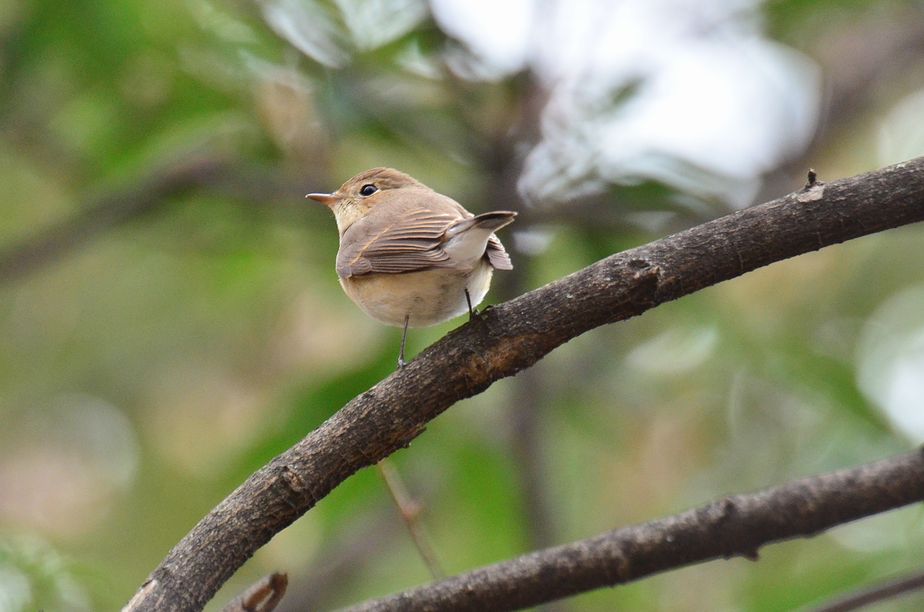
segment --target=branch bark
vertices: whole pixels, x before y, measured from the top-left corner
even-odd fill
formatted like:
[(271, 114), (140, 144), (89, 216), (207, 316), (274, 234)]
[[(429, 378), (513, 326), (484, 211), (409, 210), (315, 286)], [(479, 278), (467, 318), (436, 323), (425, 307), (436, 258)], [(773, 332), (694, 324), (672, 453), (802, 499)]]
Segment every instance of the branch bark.
[(496, 381), (530, 366), (559, 345), (595, 327), (636, 316), (653, 307), (774, 262), (857, 237), (924, 220), (924, 156), (871, 173), (809, 188), (602, 260), (564, 278), (491, 309), (432, 345), (410, 364), (351, 401), (308, 436), (255, 473), (195, 526), (174, 548), (127, 605), (127, 610), (186, 610), (202, 608), (224, 582), (263, 544), (309, 509), (353, 473), (406, 446), (423, 431), (427, 423), (457, 401), (479, 393)]
[(731, 496), (674, 516), (604, 533), (595, 537), (547, 549), (446, 579), (426, 586), (349, 608), (349, 612), (507, 610), (523, 608), (598, 588), (632, 581), (669, 569), (715, 559), (742, 556), (756, 561), (759, 547), (775, 541), (816, 535), (827, 528), (924, 499), (924, 453), (918, 451), (855, 468), (798, 480), (757, 493)]

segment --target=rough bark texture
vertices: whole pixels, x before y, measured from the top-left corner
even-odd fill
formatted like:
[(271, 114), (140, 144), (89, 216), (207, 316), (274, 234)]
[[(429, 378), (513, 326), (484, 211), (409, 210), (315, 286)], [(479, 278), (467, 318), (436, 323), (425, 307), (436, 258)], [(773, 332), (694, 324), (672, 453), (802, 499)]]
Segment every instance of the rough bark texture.
[(756, 560), (758, 548), (766, 543), (802, 536), (812, 536), (832, 526), (924, 499), (924, 454), (918, 451), (856, 468), (799, 480), (753, 494), (731, 496), (685, 513), (635, 526), (615, 530), (588, 539), (542, 550), (502, 563), (492, 565), (393, 596), (351, 607), (350, 612), (500, 610), (518, 609), (605, 586), (628, 582), (665, 570), (714, 559), (742, 556)]
[(201, 608), (216, 591), (255, 551), (353, 473), (406, 446), (425, 429), (426, 423), (457, 401), (479, 393), (495, 381), (530, 366), (559, 345), (595, 327), (638, 315), (653, 307), (771, 263), (857, 237), (924, 220), (924, 157), (882, 170), (814, 187), (716, 220), (605, 259), (564, 278), (491, 309), (430, 347), (411, 363), (350, 402), (309, 435), (253, 475), (204, 518), (168, 555), (126, 607), (131, 610), (193, 610)]

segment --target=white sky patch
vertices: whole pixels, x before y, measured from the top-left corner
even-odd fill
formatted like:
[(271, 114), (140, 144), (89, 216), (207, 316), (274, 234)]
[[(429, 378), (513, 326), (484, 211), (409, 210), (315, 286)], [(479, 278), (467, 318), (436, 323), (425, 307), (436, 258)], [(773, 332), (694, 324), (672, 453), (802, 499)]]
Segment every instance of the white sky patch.
[(539, 255), (546, 251), (551, 244), (554, 238), (554, 231), (549, 228), (530, 228), (532, 229), (513, 231), (513, 238), (516, 251), (533, 256)]
[(797, 96), (787, 91), (794, 83), (805, 83), (807, 75), (799, 73), (803, 67), (793, 53), (766, 41), (752, 39), (737, 41), (733, 48), (724, 45), (702, 44), (691, 46), (688, 53), (659, 67), (646, 87), (605, 125), (601, 135), (605, 164), (609, 165), (612, 172), (645, 173), (644, 162), (633, 167), (646, 153), (659, 152), (706, 165), (718, 173), (744, 178), (771, 168), (783, 152), (780, 133), (791, 132), (802, 136), (793, 145), (804, 146), (815, 117), (799, 111), (815, 102), (808, 95)]
[(903, 98), (887, 114), (883, 119), (880, 126), (876, 143), (879, 165), (884, 166), (893, 164), (913, 158), (924, 154), (924, 89), (921, 89)]
[(713, 354), (719, 339), (718, 330), (714, 327), (701, 327), (696, 329), (675, 328), (669, 329), (632, 348), (625, 357), (627, 365), (639, 371), (653, 375), (677, 375), (689, 372), (704, 362)]
[[(463, 42), (502, 76), (531, 66), (553, 92), (542, 123), (543, 140), (528, 156), (520, 190), (528, 197), (541, 199), (560, 197), (596, 176), (612, 181), (653, 178), (694, 190), (698, 179), (683, 176), (683, 167), (663, 161), (670, 158), (724, 178), (723, 182), (698, 186), (703, 195), (723, 197), (734, 205), (746, 205), (759, 186), (758, 177), (807, 143), (812, 135), (820, 102), (820, 75), (816, 66), (804, 56), (761, 35), (759, 3), (753, 0), (729, 0), (704, 3), (687, 0), (628, 0), (617, 3), (600, 0), (496, 1), (432, 0), (431, 7), (440, 26)], [(619, 91), (635, 83), (634, 93), (617, 102), (613, 99)]]
[(882, 411), (897, 430), (915, 443), (924, 442), (924, 287), (919, 286), (901, 293), (887, 300), (866, 323), (858, 348), (858, 376), (860, 389)]
[(502, 73), (508, 74), (521, 70), (528, 58), (535, 3), (530, 0), (431, 0), (431, 7), (434, 17), (445, 32), (462, 41), (477, 55)]

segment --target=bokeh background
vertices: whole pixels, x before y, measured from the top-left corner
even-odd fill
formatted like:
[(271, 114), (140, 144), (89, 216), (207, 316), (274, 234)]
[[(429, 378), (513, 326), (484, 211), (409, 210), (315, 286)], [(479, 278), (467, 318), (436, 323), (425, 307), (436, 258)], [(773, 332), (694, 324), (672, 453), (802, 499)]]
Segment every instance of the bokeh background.
[[(809, 166), (827, 181), (924, 154), (924, 3), (919, 1), (785, 0), (554, 0), (110, 1), (1, 0), (0, 25), (0, 610), (90, 610), (118, 608), (193, 524), (248, 475), (393, 369), (400, 332), (367, 319), (341, 293), (333, 270), (338, 238), (329, 211), (302, 198), (305, 192), (331, 190), (360, 169), (396, 166), (477, 211), (518, 209), (518, 222), (502, 233), (517, 270), (497, 275), (490, 301), (514, 297), (610, 254), (802, 187)], [(720, 496), (883, 457), (924, 442), (924, 227), (906, 227), (777, 264), (572, 341), (532, 368), (449, 410), (394, 461), (418, 501), (437, 556), (450, 573), (688, 508)], [(783, 610), (823, 602), (839, 593), (920, 568), (924, 534), (921, 508), (913, 507), (761, 551), (761, 560), (714, 562), (568, 600), (558, 610)], [(214, 610), (270, 570), (290, 573), (286, 610), (329, 608), (425, 582), (429, 576), (375, 470), (363, 470), (260, 551), (212, 601)], [(411, 356), (465, 319), (410, 334)], [(884, 609), (920, 609), (920, 595)]]

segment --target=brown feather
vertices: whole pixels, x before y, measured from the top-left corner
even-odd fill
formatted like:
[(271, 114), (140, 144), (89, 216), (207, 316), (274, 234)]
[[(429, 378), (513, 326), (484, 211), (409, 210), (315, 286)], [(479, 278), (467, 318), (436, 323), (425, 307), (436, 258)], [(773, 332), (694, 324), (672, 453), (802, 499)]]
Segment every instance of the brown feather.
[[(343, 185), (339, 191), (350, 194), (365, 184), (374, 184), (380, 191), (361, 201), (368, 207), (366, 214), (344, 228), (336, 267), (338, 275), (343, 278), (379, 273), (384, 274), (400, 274), (438, 268), (449, 268), (453, 265), (448, 254), (442, 248), (448, 228), (473, 215), (452, 199), (436, 192), (403, 173), (387, 168), (375, 168), (359, 174)], [(499, 269), (512, 269), (509, 257), (498, 239), (493, 235), (487, 244), (485, 256), (493, 267)]]
[[(440, 248), (446, 229), (458, 218), (454, 215), (421, 207), (411, 208), (397, 202), (372, 207), (366, 217), (350, 226), (345, 233), (337, 260), (337, 274), (343, 278), (372, 273), (396, 274), (440, 267), (449, 263), (449, 256)], [(376, 228), (375, 218), (383, 214), (389, 215), (390, 223), (383, 228)]]
[(486, 255), (493, 268), (499, 270), (512, 270), (513, 266), (509, 256), (498, 237), (492, 235), (489, 239), (487, 244)]

